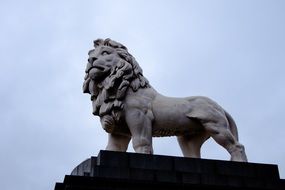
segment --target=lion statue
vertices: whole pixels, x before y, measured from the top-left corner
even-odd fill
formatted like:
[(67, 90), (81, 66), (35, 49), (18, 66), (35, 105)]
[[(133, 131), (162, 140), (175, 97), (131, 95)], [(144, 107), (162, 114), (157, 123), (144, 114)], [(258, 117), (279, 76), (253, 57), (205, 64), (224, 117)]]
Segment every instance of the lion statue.
[(93, 114), (99, 116), (102, 127), (108, 134), (108, 142), (106, 150), (119, 151), (126, 151), (131, 138), (135, 152), (149, 154), (153, 154), (152, 137), (177, 136), (178, 141), (184, 156), (189, 157), (200, 158), (200, 149), (203, 143), (211, 137), (229, 152), (232, 161), (247, 162), (244, 146), (238, 142), (238, 133), (236, 125), (232, 117), (220, 106), (215, 102), (207, 97), (197, 96), (181, 98), (168, 97), (160, 94), (152, 87), (144, 76), (141, 68), (135, 59), (128, 51), (124, 45), (110, 39), (98, 39), (93, 42), (95, 48), (89, 51), (89, 55), (83, 87), (83, 93), (90, 93), (93, 109)]

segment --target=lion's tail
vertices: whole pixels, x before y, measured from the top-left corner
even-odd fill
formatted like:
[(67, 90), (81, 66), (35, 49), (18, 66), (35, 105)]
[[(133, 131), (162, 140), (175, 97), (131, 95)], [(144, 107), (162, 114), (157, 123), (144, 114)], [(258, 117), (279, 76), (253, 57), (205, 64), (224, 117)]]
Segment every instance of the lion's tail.
[(238, 136), (238, 132), (236, 124), (234, 120), (230, 114), (229, 113), (225, 111), (225, 114), (227, 119), (229, 123), (229, 126), (230, 130), (235, 138), (236, 138), (237, 142), (239, 140)]

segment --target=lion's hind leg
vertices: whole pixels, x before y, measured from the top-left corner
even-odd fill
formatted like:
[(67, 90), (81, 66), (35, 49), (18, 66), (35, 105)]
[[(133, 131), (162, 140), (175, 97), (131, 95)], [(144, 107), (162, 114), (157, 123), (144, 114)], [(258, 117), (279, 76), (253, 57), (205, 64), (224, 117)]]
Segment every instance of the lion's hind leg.
[(203, 124), (205, 128), (205, 129), (209, 134), (218, 144), (222, 146), (228, 151), (231, 156), (231, 161), (234, 161), (247, 162), (247, 158), (245, 153), (244, 146), (238, 142), (231, 132), (228, 126), (228, 122), (224, 121), (215, 122), (211, 121), (208, 121)]
[(184, 156), (185, 157), (200, 158), (201, 156), (200, 150), (202, 145), (209, 137), (210, 136), (205, 133), (204, 132), (200, 134), (191, 135), (187, 135), (177, 136), (177, 139), (181, 149)]

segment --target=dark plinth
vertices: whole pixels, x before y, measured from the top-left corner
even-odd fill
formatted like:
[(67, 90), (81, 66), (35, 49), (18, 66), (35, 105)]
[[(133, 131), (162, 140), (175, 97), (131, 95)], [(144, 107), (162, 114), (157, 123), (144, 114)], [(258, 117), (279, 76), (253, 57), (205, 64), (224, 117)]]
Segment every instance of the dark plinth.
[(129, 189), (133, 190), (152, 189), (191, 189), (196, 190), (207, 189), (228, 190), (232, 189), (237, 190), (285, 190), (285, 179), (280, 179), (277, 165), (265, 164), (247, 163), (213, 160), (187, 158), (179, 157), (127, 153), (106, 151), (100, 151), (97, 157), (92, 157), (84, 161), (72, 171), (71, 175), (66, 175), (63, 183), (56, 183), (55, 190), (125, 190)]

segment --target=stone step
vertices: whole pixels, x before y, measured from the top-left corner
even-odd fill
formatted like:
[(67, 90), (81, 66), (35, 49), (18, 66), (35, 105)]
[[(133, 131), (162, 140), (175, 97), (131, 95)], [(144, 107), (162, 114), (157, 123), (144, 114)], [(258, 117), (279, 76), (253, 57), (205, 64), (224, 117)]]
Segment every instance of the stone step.
[(164, 189), (222, 189), (251, 190), (255, 189), (278, 190), (285, 189), (285, 181), (279, 177), (278, 165), (269, 164), (245, 163), (227, 161), (189, 158), (168, 156), (118, 152), (106, 151), (100, 151), (97, 157), (91, 157), (80, 164), (72, 171), (71, 175), (65, 176), (64, 183), (56, 183), (55, 190), (60, 190), (107, 189), (144, 189), (149, 188)]

